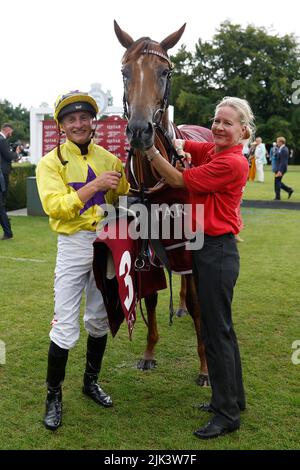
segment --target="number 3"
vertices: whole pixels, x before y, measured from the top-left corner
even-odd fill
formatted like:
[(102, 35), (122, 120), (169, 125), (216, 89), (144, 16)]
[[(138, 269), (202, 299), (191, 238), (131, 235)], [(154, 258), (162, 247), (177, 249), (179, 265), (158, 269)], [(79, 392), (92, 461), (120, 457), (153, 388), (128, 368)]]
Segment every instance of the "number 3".
[(123, 276), (125, 273), (124, 281), (125, 285), (128, 289), (128, 294), (126, 298), (125, 299), (124, 304), (128, 312), (129, 310), (131, 305), (134, 297), (134, 292), (132, 279), (129, 273), (130, 273), (131, 265), (131, 259), (129, 251), (125, 251), (122, 256), (119, 267), (119, 276)]

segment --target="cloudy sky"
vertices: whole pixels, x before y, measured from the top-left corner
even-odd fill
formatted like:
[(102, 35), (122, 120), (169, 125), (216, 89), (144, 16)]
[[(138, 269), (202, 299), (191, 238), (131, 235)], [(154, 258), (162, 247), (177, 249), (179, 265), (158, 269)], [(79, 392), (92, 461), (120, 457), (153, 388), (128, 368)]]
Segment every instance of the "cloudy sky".
[(1, 19), (0, 36), (1, 42), (0, 100), (7, 99), (15, 105), (21, 104), (27, 108), (36, 107), (45, 102), (52, 106), (58, 94), (74, 89), (89, 90), (92, 83), (100, 82), (104, 91), (110, 90), (116, 106), (121, 104), (122, 86), (120, 63), (124, 50), (114, 34), (113, 22), (115, 18), (122, 29), (126, 31), (135, 39), (146, 35), (159, 42), (186, 22), (187, 26), (180, 42), (170, 52), (174, 54), (183, 43), (192, 51), (199, 38), (206, 40), (210, 40), (221, 22), (227, 19), (244, 27), (249, 23), (266, 27), (274, 34), (295, 33), (300, 39), (300, 25), (295, 0), (286, 0), (282, 3), (258, 0), (242, 1), (230, 0), (57, 0), (11, 0), (0, 3)]

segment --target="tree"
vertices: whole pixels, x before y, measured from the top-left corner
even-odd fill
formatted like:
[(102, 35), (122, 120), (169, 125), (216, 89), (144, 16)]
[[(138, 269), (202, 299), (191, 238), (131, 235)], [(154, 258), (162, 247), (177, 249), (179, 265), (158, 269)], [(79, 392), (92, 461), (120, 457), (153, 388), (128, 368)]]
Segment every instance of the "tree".
[(175, 65), (171, 101), (175, 106), (175, 119), (177, 123), (184, 123), (209, 125), (216, 104), (223, 96), (238, 96), (249, 101), (256, 117), (257, 133), (263, 137), (266, 142), (272, 142), (276, 137), (280, 133), (286, 136), (290, 145), (300, 149), (300, 140), (298, 134), (300, 115), (298, 108), (292, 102), (292, 84), (300, 75), (299, 46), (294, 35), (285, 35), (281, 37), (270, 33), (264, 28), (259, 28), (249, 25), (244, 29), (239, 25), (226, 21), (220, 25), (211, 42), (203, 42), (199, 39), (193, 52), (188, 52), (184, 45), (172, 59)]
[(30, 126), (29, 111), (20, 105), (14, 107), (9, 101), (5, 100), (0, 102), (0, 128), (4, 123), (8, 123), (12, 125), (14, 129), (14, 134), (10, 140), (17, 141), (25, 142), (29, 142), (30, 134)]

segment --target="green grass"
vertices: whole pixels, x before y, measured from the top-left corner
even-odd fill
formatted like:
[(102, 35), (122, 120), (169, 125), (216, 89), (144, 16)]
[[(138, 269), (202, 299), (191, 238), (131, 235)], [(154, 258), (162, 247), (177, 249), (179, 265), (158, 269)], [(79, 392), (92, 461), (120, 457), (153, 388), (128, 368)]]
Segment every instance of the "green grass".
[[(266, 201), (274, 199), (275, 195), (274, 188), (274, 174), (271, 170), (271, 166), (267, 165), (269, 166), (264, 166), (265, 181), (264, 183), (252, 182), (248, 181), (244, 194), (243, 198), (247, 200), (266, 200)], [(300, 202), (300, 166), (294, 166), (288, 166), (288, 171), (283, 178), (283, 182), (288, 186), (292, 187), (294, 190), (292, 197), (287, 201), (292, 202)], [(285, 191), (281, 191), (281, 197), (283, 201), (286, 201), (288, 196)]]
[[(49, 230), (47, 218), (31, 217), (12, 217), (15, 240), (0, 243), (1, 291), (0, 339), (6, 343), (7, 355), (6, 365), (0, 365), (0, 449), (171, 449), (175, 450), (236, 449), (299, 449), (300, 435), (299, 421), (300, 417), (299, 378), (300, 366), (291, 364), (292, 343), (300, 337), (300, 260), (299, 251), (300, 215), (299, 211), (242, 209), (245, 225), (242, 235), (245, 242), (239, 245), (241, 257), (241, 272), (234, 298), (234, 317), (243, 361), (245, 386), (248, 400), (248, 410), (243, 413), (240, 431), (209, 442), (197, 440), (191, 432), (207, 421), (208, 416), (196, 409), (196, 404), (209, 399), (210, 389), (200, 389), (194, 382), (198, 372), (195, 335), (190, 317), (175, 318), (173, 326), (168, 326), (168, 292), (164, 291), (159, 297), (158, 316), (160, 339), (157, 349), (158, 368), (151, 372), (136, 371), (135, 365), (143, 350), (146, 334), (146, 328), (139, 314), (131, 343), (128, 339), (127, 328), (124, 324), (115, 339), (109, 339), (101, 376), (101, 384), (114, 398), (114, 407), (110, 410), (101, 408), (81, 394), (82, 377), (85, 360), (86, 333), (83, 328), (79, 343), (70, 353), (63, 393), (64, 405), (63, 426), (55, 433), (45, 430), (42, 424), (45, 398), (45, 376), (49, 340), (48, 335), (53, 309), (52, 289), (57, 237)], [(37, 259), (44, 262), (22, 261), (17, 258)], [(174, 292), (178, 288), (178, 277), (174, 277)]]

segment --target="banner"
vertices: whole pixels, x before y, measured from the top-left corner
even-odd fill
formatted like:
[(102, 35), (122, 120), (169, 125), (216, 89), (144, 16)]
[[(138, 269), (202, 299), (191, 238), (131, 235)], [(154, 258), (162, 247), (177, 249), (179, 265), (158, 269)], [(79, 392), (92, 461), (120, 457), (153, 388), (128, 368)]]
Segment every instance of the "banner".
[[(126, 129), (127, 121), (119, 116), (110, 116), (102, 120), (97, 121), (97, 126), (94, 139), (96, 144), (101, 146), (119, 158), (125, 163), (127, 156), (127, 150), (130, 148), (126, 136)], [(43, 120), (42, 141), (42, 154), (43, 156), (57, 146), (58, 138), (58, 133), (56, 124), (54, 120)]]

